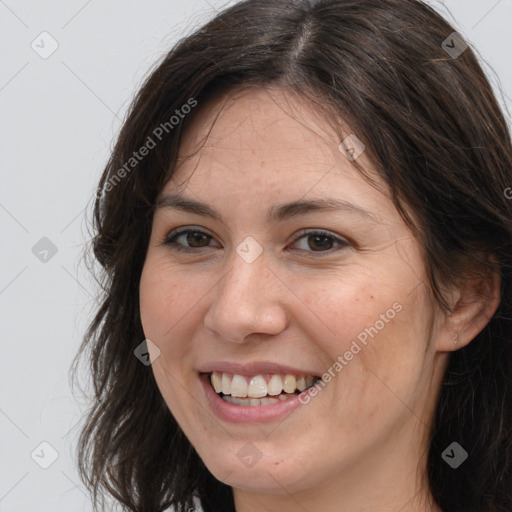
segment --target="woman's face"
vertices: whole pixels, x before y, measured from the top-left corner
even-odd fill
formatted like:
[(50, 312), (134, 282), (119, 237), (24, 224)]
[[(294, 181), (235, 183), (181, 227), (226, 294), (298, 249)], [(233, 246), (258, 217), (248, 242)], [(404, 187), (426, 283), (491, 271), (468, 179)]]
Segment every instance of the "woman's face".
[[(140, 285), (140, 312), (145, 335), (161, 352), (152, 365), (156, 382), (172, 414), (214, 477), (244, 492), (296, 493), (342, 481), (355, 485), (377, 472), (411, 479), (426, 445), (426, 428), (431, 417), (446, 358), (438, 349), (445, 334), (442, 315), (432, 306), (421, 248), (381, 187), (375, 189), (353, 168), (352, 158), (372, 172), (366, 153), (342, 153), (339, 141), (302, 98), (280, 90), (250, 89), (227, 96), (227, 102), (204, 104), (183, 137), (178, 168), (160, 195)], [(298, 389), (323, 376), (315, 387), (298, 395)]]

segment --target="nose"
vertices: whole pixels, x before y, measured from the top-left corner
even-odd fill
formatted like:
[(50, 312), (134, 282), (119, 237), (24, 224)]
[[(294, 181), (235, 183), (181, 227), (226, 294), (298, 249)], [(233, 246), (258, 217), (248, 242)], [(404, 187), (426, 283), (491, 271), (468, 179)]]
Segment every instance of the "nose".
[(254, 261), (249, 263), (234, 252), (230, 262), (229, 269), (211, 292), (213, 296), (212, 302), (204, 318), (204, 326), (223, 340), (236, 343), (244, 343), (253, 339), (253, 334), (266, 335), (277, 335), (287, 328), (288, 318), (284, 304), (284, 293), (291, 294), (280, 281), (275, 272), (269, 268), (267, 259), (264, 252)]

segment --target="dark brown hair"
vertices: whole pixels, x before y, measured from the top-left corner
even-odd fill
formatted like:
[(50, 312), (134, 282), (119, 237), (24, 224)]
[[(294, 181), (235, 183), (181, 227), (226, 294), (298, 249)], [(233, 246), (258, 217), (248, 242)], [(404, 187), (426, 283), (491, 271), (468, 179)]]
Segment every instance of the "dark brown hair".
[[(487, 80), (470, 46), (458, 57), (449, 56), (441, 44), (455, 30), (430, 7), (417, 0), (245, 0), (224, 11), (193, 34), (179, 41), (149, 76), (133, 102), (102, 177), (94, 207), (93, 255), (100, 265), (103, 290), (100, 306), (87, 332), (77, 359), (88, 353), (94, 388), (94, 400), (81, 433), (77, 455), (81, 476), (99, 504), (105, 491), (131, 511), (156, 512), (173, 505), (178, 512), (194, 507), (192, 496), (197, 496), (205, 512), (234, 512), (232, 489), (213, 478), (177, 424), (159, 392), (150, 368), (134, 357), (134, 349), (144, 338), (139, 311), (139, 283), (150, 236), (155, 200), (174, 170), (181, 134), (193, 116), (179, 115), (184, 105), (197, 101), (196, 111), (215, 92), (248, 86), (280, 86), (303, 95), (345, 121), (364, 143), (371, 158), (391, 190), (394, 203), (422, 244), (433, 294), (444, 307), (439, 287), (465, 275), (465, 269), (491, 267), (501, 275), (501, 304), (490, 322), (470, 344), (452, 353), (439, 396), (430, 438), (428, 473), (432, 496), (444, 512), (508, 512), (512, 511), (512, 202), (504, 192), (512, 183), (512, 148), (508, 127)], [(441, 459), (442, 451), (455, 440), (469, 453), (469, 457), (456, 471)], [(156, 144), (144, 157), (132, 162), (133, 152), (147, 144), (150, 137)], [(413, 223), (407, 210), (419, 221)]]

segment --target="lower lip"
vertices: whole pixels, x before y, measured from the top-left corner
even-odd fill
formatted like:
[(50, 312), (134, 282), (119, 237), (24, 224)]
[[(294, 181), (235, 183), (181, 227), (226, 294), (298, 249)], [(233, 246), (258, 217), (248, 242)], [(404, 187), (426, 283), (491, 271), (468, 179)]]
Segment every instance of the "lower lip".
[(283, 418), (302, 405), (303, 405), (299, 400), (300, 394), (274, 404), (255, 406), (242, 406), (226, 402), (214, 391), (210, 383), (210, 379), (209, 375), (201, 375), (200, 378), (208, 402), (214, 413), (222, 420), (233, 423), (271, 422)]

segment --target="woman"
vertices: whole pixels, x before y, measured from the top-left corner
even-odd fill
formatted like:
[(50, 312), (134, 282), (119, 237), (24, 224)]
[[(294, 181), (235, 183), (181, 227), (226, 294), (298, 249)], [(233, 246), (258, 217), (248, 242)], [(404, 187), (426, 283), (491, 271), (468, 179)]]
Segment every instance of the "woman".
[(105, 297), (81, 347), (90, 350), (96, 401), (80, 436), (79, 457), (81, 475), (100, 504), (104, 491), (131, 511), (186, 510), (223, 511), (392, 511), (495, 512), (512, 510), (512, 307), (511, 299), (512, 205), (505, 192), (512, 182), (512, 148), (507, 125), (472, 50), (433, 9), (416, 0), (273, 0), (246, 0), (225, 11), (172, 49), (138, 93), (101, 180), (95, 210), (94, 255), (105, 271)]

